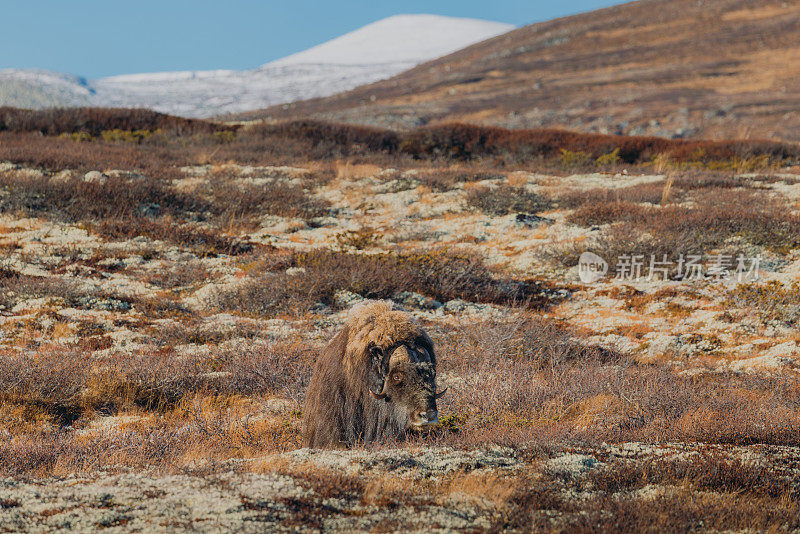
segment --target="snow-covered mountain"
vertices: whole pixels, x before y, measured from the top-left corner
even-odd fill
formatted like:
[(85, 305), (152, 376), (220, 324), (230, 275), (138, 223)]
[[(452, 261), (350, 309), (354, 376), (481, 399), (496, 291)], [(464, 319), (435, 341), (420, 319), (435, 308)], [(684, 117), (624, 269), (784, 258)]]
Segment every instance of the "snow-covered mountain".
[(515, 27), (511, 25), (474, 19), (458, 18), (431, 15), (396, 15), (373, 23), (322, 44), (273, 62), (267, 65), (296, 65), (319, 64), (344, 65), (363, 64), (398, 64), (410, 66), (454, 52), (469, 45), (509, 31)]
[(124, 107), (147, 107), (163, 112), (192, 117), (202, 117), (249, 110), (305, 99), (330, 95), (393, 76), (418, 64), (442, 56), (513, 29), (513, 25), (479, 20), (428, 15), (397, 15), (376, 22), (317, 46), (247, 71), (222, 70), (151, 73), (124, 75), (92, 80), (45, 71), (0, 69), (0, 105), (39, 108), (43, 107), (85, 105)]
[(41, 108), (57, 106), (81, 106), (92, 105), (93, 99), (93, 91), (89, 86), (87, 80), (76, 76), (42, 70), (34, 70), (8, 69), (0, 71), (0, 106), (5, 105), (33, 108)]

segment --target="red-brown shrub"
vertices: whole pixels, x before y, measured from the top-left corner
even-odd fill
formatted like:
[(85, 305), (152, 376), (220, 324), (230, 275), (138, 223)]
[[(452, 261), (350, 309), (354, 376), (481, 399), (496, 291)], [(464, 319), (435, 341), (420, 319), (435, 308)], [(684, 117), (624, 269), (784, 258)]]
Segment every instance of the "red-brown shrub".
[(234, 131), (236, 127), (224, 126), (207, 121), (172, 116), (145, 109), (101, 108), (60, 108), (40, 110), (33, 110), (5, 107), (0, 107), (0, 131), (23, 132), (40, 132), (47, 135), (82, 132), (98, 137), (103, 131), (116, 130), (161, 130), (172, 135), (190, 135), (200, 133), (210, 133), (218, 131)]

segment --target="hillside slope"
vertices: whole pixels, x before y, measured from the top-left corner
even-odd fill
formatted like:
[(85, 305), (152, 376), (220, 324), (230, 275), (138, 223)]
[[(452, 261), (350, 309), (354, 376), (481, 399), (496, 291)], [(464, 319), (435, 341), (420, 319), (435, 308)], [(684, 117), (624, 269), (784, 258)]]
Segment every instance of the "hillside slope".
[(45, 107), (83, 105), (121, 107), (147, 107), (157, 111), (191, 117), (204, 117), (216, 114), (238, 112), (303, 99), (326, 96), (395, 75), (416, 65), (510, 30), (513, 26), (496, 22), (429, 15), (399, 15), (384, 19), (307, 50), (247, 71), (224, 70), (169, 72), (124, 75), (88, 81), (71, 76), (43, 71), (12, 70), (0, 71), (0, 105), (37, 108)]
[(322, 119), (406, 128), (443, 121), (461, 121), (518, 128), (559, 127), (591, 132), (658, 135), (668, 137), (762, 137), (800, 140), (800, 5), (800, 1), (697, 0), (645, 0), (528, 26), (411, 69), (393, 78), (335, 96), (241, 115), (237, 119), (280, 119), (312, 116)]

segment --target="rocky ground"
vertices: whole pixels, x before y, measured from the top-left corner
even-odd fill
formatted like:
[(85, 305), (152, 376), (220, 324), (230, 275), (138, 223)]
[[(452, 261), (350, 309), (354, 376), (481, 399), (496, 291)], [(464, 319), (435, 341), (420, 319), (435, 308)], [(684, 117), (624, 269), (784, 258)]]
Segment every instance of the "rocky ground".
[[(518, 527), (519, 508), (530, 501), (533, 527), (565, 531), (607, 527), (626, 528), (625, 518), (612, 518), (608, 500), (627, 508), (654, 509), (686, 493), (686, 480), (696, 477), (700, 515), (718, 503), (757, 498), (760, 492), (776, 492), (795, 487), (800, 453), (797, 447), (720, 447), (669, 443), (653, 446), (636, 442), (594, 447), (576, 447), (569, 450), (529, 451), (498, 447), (469, 451), (435, 448), (379, 451), (328, 451), (301, 449), (278, 456), (252, 459), (249, 466), (228, 462), (210, 469), (166, 475), (148, 472), (102, 472), (23, 481), (10, 478), (0, 480), (3, 497), (0, 515), (4, 531), (147, 532), (156, 530), (209, 532), (318, 531), (475, 531)], [(713, 517), (684, 517), (688, 529), (714, 528)], [(775, 525), (796, 527), (797, 518), (786, 515)], [(703, 477), (697, 473), (702, 467), (711, 468)], [(548, 509), (535, 510), (544, 501)], [(675, 514), (687, 511), (676, 507)]]
[[(343, 165), (321, 180), (319, 167), (190, 166), (161, 186), (170, 192), (204, 198), (217, 186), (245, 192), (279, 186), (304, 193), (304, 203), (326, 202), (320, 213), (293, 216), (266, 209), (247, 216), (185, 213), (193, 228), (232, 240), (228, 251), (212, 251), (170, 234), (113, 235), (102, 225), (48, 208), (51, 197), (24, 189), (26, 183), (95, 191), (121, 184), (136, 188), (150, 179), (128, 171), (43, 171), (3, 162), (0, 197), (0, 355), (4, 364), (0, 438), (5, 458), (0, 480), (0, 531), (115, 530), (119, 531), (408, 530), (554, 529), (558, 530), (800, 528), (794, 500), (800, 449), (791, 445), (798, 435), (797, 382), (800, 257), (796, 248), (753, 239), (745, 228), (706, 255), (731, 247), (761, 258), (758, 280), (614, 280), (615, 258), (605, 279), (589, 284), (579, 279), (576, 250), (588, 247), (602, 255), (615, 223), (582, 224), (575, 216), (602, 189), (606, 199), (656, 210), (691, 209), (704, 200), (688, 188), (664, 204), (674, 176), (622, 172), (558, 176), (519, 171), (488, 173), (442, 182), (464, 170)], [(367, 450), (317, 451), (297, 448), (302, 392), (315, 352), (338, 330), (352, 304), (373, 297), (390, 298), (416, 316), (432, 334), (442, 360), (441, 381), (455, 392), (442, 406), (442, 426), (435, 434)], [(408, 251), (443, 251), (481, 259), (479, 290), (448, 290), (468, 276), (445, 277), (439, 263), (429, 272), (445, 280), (430, 291), (397, 283), (333, 281), (328, 294), (309, 284), (321, 267), (302, 254), (332, 249), (342, 266), (353, 258), (396, 256), (400, 268)], [(791, 223), (800, 197), (800, 174), (773, 171), (768, 175), (731, 175), (707, 189), (779, 200)], [(171, 223), (163, 201), (137, 203), (138, 220)], [(507, 187), (530, 204), (494, 206), (482, 200)], [(493, 296), (525, 281), (527, 304)]]
[[(480, 254), (490, 267), (519, 276), (538, 276), (556, 281), (570, 297), (545, 313), (591, 330), (592, 340), (644, 359), (671, 348), (690, 358), (704, 352), (704, 338), (715, 337), (716, 366), (721, 370), (792, 366), (797, 352), (795, 328), (777, 320), (758, 326), (745, 320), (733, 323), (720, 318), (726, 310), (726, 291), (736, 284), (730, 281), (647, 280), (647, 258), (639, 280), (615, 279), (613, 259), (608, 276), (596, 283), (582, 284), (576, 268), (547, 261), (546, 252), (560, 245), (582, 243), (598, 235), (601, 226), (579, 227), (564, 220), (571, 210), (553, 209), (530, 215), (523, 213), (487, 214), (466, 205), (465, 191), (509, 183), (540, 195), (558, 195), (664, 184), (664, 175), (591, 174), (559, 177), (520, 172), (459, 184), (444, 192), (427, 187), (417, 171), (374, 168), (368, 165), (313, 189), (314, 195), (331, 203), (330, 215), (310, 220), (264, 214), (257, 226), (238, 236), (251, 243), (291, 250), (310, 250), (333, 246), (369, 254), (422, 247), (446, 247)], [(349, 306), (365, 297), (344, 290), (337, 292), (339, 307), (321, 306), (313, 320), (262, 319), (214, 312), (214, 296), (225, 288), (237, 286), (249, 272), (238, 256), (202, 256), (170, 243), (143, 237), (110, 242), (82, 225), (4, 214), (0, 220), (0, 245), (6, 254), (2, 265), (21, 274), (77, 283), (76, 291), (122, 295), (126, 298), (156, 298), (167, 293), (172, 301), (198, 313), (204, 328), (226, 330), (249, 326), (276, 338), (301, 336), (323, 341), (342, 321)], [(103, 325), (109, 344), (105, 352), (132, 350), (149, 337), (128, 327), (142, 318), (139, 311), (119, 299), (86, 297), (75, 308), (60, 297), (26, 298), (18, 295), (2, 317), (4, 345), (13, 349), (22, 334), (67, 344), (77, 340), (74, 327), (81, 320)], [(182, 167), (185, 178), (173, 182), (179, 191), (199, 190), (223, 176), (237, 184), (260, 187), (279, 182), (301, 186), (312, 171), (304, 168), (229, 166)], [(467, 315), (477, 319), (510, 315), (509, 308), (460, 300), (440, 302), (409, 292), (394, 299), (424, 320), (449, 322)], [(762, 255), (758, 281), (790, 285), (798, 279), (800, 256), (793, 250), (781, 255), (751, 246), (752, 255)], [(755, 184), (795, 204), (800, 197), (800, 175), (783, 174), (785, 181)], [(128, 172), (87, 173), (84, 180), (121, 176), (129, 181), (138, 179)], [(15, 326), (39, 321), (49, 312), (43, 331), (18, 330)], [(41, 171), (15, 168), (7, 163), (5, 172), (35, 176)], [(185, 284), (174, 286), (157, 278), (168, 273)], [(58, 322), (57, 338), (45, 333)], [(743, 185), (758, 175), (741, 175)], [(177, 320), (163, 319), (158, 325), (165, 327)], [(199, 350), (190, 344), (180, 350)]]

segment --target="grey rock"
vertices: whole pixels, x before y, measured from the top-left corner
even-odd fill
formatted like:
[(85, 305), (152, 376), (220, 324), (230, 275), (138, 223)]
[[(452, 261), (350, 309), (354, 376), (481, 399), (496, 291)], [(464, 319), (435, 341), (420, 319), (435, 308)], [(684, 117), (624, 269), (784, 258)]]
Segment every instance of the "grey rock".
[(98, 171), (90, 171), (85, 174), (83, 178), (84, 182), (91, 183), (105, 184), (108, 180), (108, 176)]
[(546, 469), (552, 472), (575, 476), (596, 467), (599, 462), (592, 456), (580, 454), (567, 454), (549, 460), (546, 464)]
[(349, 308), (356, 304), (360, 303), (366, 299), (360, 295), (349, 291), (343, 290), (337, 290), (334, 295), (334, 300), (337, 306), (341, 308)]
[(394, 294), (393, 300), (399, 304), (410, 308), (423, 309), (428, 310), (441, 308), (443, 306), (441, 302), (418, 293), (407, 291)]
[(669, 352), (680, 352), (681, 340), (679, 337), (672, 335), (665, 334), (663, 335), (659, 335), (651, 340), (650, 342), (648, 350), (648, 355), (651, 359), (657, 357)]
[(146, 179), (144, 175), (132, 171), (122, 170), (111, 170), (106, 173), (109, 177), (119, 178), (133, 181)]
[(67, 169), (68, 170), (63, 170), (52, 176), (51, 179), (52, 182), (61, 183), (65, 183), (70, 181), (76, 177), (76, 173), (74, 171)]
[(78, 298), (76, 302), (81, 308), (102, 311), (128, 311), (131, 307), (130, 303), (113, 298), (105, 298), (93, 296), (84, 296)]
[(530, 228), (537, 228), (542, 225), (549, 225), (554, 223), (555, 221), (551, 219), (534, 214), (518, 213), (515, 218), (515, 221), (518, 225)]
[(155, 217), (159, 215), (161, 208), (159, 204), (155, 203), (148, 203), (140, 206), (140, 212), (143, 216), (148, 217)]
[(453, 313), (461, 313), (465, 312), (474, 313), (483, 313), (491, 308), (487, 305), (468, 302), (461, 299), (454, 299), (446, 302), (444, 305), (444, 310)]
[(0, 172), (17, 170), (21, 168), (20, 165), (9, 162), (0, 162)]

